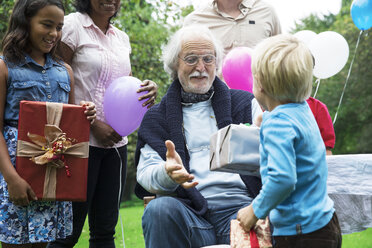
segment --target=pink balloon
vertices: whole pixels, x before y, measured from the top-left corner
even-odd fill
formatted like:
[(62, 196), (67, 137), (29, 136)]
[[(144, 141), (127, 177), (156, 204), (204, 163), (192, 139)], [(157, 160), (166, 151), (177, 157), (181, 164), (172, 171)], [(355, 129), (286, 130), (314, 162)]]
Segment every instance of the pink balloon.
[(138, 98), (142, 95), (146, 94), (147, 92), (136, 93), (141, 86), (141, 82), (139, 79), (129, 76), (126, 76), (115, 79), (105, 91), (104, 100), (104, 105), (103, 103), (105, 117), (107, 122), (116, 132), (122, 136), (127, 136), (136, 130), (139, 126), (148, 107), (142, 107), (142, 103), (146, 101), (146, 99), (139, 101)]
[(251, 70), (251, 58), (252, 50), (247, 47), (238, 47), (231, 50), (226, 56), (223, 62), (222, 71), (223, 76), (225, 81), (230, 88), (235, 89), (246, 90), (244, 91), (252, 92), (253, 82), (253, 78)]

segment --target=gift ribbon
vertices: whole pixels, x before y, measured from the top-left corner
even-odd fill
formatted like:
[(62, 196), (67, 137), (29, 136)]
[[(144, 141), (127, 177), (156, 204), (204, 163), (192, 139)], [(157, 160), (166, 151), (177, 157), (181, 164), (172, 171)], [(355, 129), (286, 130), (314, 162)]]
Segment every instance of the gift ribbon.
[[(63, 103), (56, 103), (46, 102), (46, 107), (47, 123), (44, 128), (44, 133), (45, 137), (38, 135), (27, 133), (28, 136), (32, 142), (20, 140), (17, 141), (17, 156), (22, 157), (31, 157), (30, 160), (39, 165), (46, 165), (46, 172), (44, 182), (43, 200), (56, 199), (57, 169), (65, 166), (63, 161), (56, 159), (54, 160), (48, 159), (50, 152), (44, 147), (49, 147), (57, 141), (62, 140), (66, 140), (65, 135), (59, 126), (63, 110)], [(88, 158), (89, 150), (89, 142), (82, 142), (73, 144), (68, 139), (65, 143), (69, 145), (64, 148), (62, 156), (67, 155), (73, 156), (79, 158)]]
[(222, 144), (223, 144), (228, 134), (230, 128), (231, 128), (231, 124), (230, 126), (228, 126), (222, 141), (221, 140), (221, 135), (222, 131), (218, 129), (216, 143), (215, 154), (215, 158), (216, 168), (217, 168), (221, 167), (220, 163), (220, 153), (222, 148)]
[(249, 233), (250, 237), (251, 248), (260, 248), (257, 236), (255, 231), (253, 230), (255, 229), (251, 229)]

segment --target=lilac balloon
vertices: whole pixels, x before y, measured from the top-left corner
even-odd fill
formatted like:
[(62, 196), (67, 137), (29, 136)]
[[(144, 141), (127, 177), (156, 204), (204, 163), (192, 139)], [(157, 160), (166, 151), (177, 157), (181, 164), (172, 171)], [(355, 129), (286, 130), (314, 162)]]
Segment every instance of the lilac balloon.
[(246, 90), (244, 91), (252, 92), (253, 82), (253, 78), (251, 70), (251, 58), (252, 50), (247, 47), (238, 47), (231, 50), (226, 56), (223, 62), (222, 71), (223, 76), (225, 81), (230, 88), (235, 89)]
[(127, 136), (136, 130), (139, 126), (148, 107), (143, 107), (142, 103), (146, 101), (146, 99), (139, 101), (138, 98), (142, 95), (146, 94), (146, 92), (137, 93), (137, 90), (142, 86), (140, 86), (142, 82), (138, 79), (130, 76), (126, 76), (115, 79), (105, 91), (104, 100), (104, 104), (103, 104), (105, 116), (107, 122), (116, 132), (122, 136)]

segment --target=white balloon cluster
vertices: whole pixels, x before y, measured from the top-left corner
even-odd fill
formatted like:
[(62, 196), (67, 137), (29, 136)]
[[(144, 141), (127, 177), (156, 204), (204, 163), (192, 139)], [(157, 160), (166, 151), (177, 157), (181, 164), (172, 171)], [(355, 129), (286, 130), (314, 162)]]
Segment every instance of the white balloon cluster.
[(343, 36), (336, 32), (332, 31), (328, 31), (317, 34), (315, 32), (308, 30), (303, 30), (294, 34), (297, 38), (307, 44), (310, 50), (314, 57), (315, 61), (315, 66), (313, 71), (313, 75), (319, 79), (325, 79), (330, 77), (338, 73), (345, 65), (348, 59), (349, 55), (349, 47), (347, 42)]

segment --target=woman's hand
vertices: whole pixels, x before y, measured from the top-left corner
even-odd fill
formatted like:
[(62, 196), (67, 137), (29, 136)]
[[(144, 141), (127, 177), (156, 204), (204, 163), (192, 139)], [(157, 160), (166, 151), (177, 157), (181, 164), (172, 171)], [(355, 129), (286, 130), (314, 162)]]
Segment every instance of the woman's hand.
[(93, 124), (96, 118), (96, 111), (95, 104), (93, 102), (87, 101), (81, 101), (80, 104), (81, 106), (85, 107), (85, 109), (84, 113), (87, 117), (91, 124)]
[(95, 137), (98, 141), (101, 144), (105, 147), (111, 147), (117, 143), (122, 140), (122, 137), (109, 125), (99, 120), (95, 120), (91, 127), (92, 132)]
[(25, 180), (18, 176), (16, 179), (10, 181), (8, 184), (9, 200), (13, 202), (15, 205), (26, 206), (31, 202), (29, 201), (33, 201), (37, 200), (37, 198), (34, 192), (30, 186)]
[(144, 91), (148, 91), (148, 93), (138, 98), (139, 102), (140, 101), (144, 99), (149, 99), (141, 105), (144, 107), (147, 106), (147, 108), (148, 108), (152, 107), (155, 103), (158, 91), (158, 87), (156, 83), (150, 80), (144, 80), (141, 85), (141, 89), (140, 87), (137, 91), (137, 93), (139, 93)]
[(251, 203), (250, 205), (246, 207), (239, 210), (237, 215), (237, 219), (240, 223), (240, 226), (247, 232), (249, 232), (251, 228), (253, 228), (258, 220), (258, 219), (254, 213), (253, 208)]

